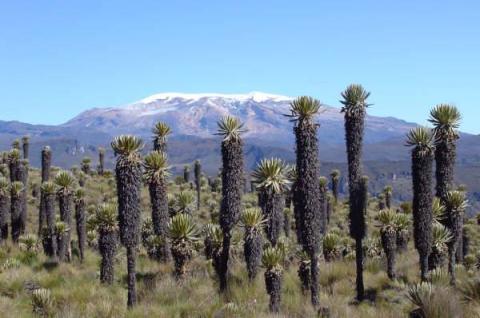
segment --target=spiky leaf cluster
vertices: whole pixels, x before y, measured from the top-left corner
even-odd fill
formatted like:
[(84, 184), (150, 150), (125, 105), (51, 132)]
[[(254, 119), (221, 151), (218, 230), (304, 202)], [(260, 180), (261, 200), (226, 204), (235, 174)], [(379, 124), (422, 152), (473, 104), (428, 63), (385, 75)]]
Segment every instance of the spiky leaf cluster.
[(11, 145), (13, 149), (15, 149), (19, 150), (20, 148), (20, 141), (19, 139), (15, 139), (12, 143)]
[(240, 217), (241, 226), (245, 227), (246, 228), (260, 230), (268, 220), (263, 217), (262, 211), (258, 208), (252, 207), (254, 208), (249, 208), (244, 210)]
[(218, 130), (216, 134), (222, 136), (224, 141), (236, 140), (240, 139), (240, 133), (247, 131), (243, 128), (244, 124), (240, 122), (239, 118), (229, 116), (225, 116), (217, 123), (218, 127)]
[(62, 237), (63, 235), (69, 231), (69, 229), (66, 223), (61, 221), (59, 221), (55, 223), (55, 232), (57, 235), (58, 236)]
[(319, 184), (320, 188), (325, 189), (327, 188), (328, 184), (328, 179), (326, 177), (322, 176), (319, 179)]
[(264, 251), (262, 257), (262, 264), (266, 269), (270, 271), (275, 269), (279, 271), (282, 267), (283, 255), (282, 251), (278, 248), (274, 247), (267, 247)]
[(311, 263), (310, 262), (310, 257), (306, 251), (302, 249), (298, 249), (295, 254), (295, 256), (299, 261), (299, 262), (307, 264)]
[(416, 151), (420, 156), (424, 157), (429, 155), (433, 153), (434, 149), (433, 139), (433, 135), (431, 129), (424, 127), (416, 127), (409, 131), (407, 138), (406, 145), (414, 147)]
[(275, 247), (280, 250), (280, 251), (282, 255), (282, 262), (284, 263), (288, 257), (292, 248), (292, 246), (288, 238), (284, 236), (283, 236), (279, 238)]
[(143, 147), (143, 143), (142, 140), (132, 135), (122, 135), (114, 138), (115, 139), (111, 142), (111, 146), (114, 151), (115, 155), (119, 155), (120, 156), (118, 164), (122, 165), (128, 165), (131, 163), (141, 161), (139, 153)]
[(179, 213), (186, 213), (188, 214), (192, 212), (194, 206), (195, 200), (195, 195), (190, 191), (180, 191), (179, 193), (175, 195), (175, 204), (176, 212)]
[(308, 96), (301, 96), (291, 102), (290, 107), (290, 114), (285, 116), (292, 118), (292, 121), (301, 121), (305, 120), (310, 121), (314, 116), (318, 114), (321, 110), (322, 105), (321, 105), (320, 101)]
[(393, 190), (392, 186), (388, 185), (389, 186), (385, 186), (383, 190), (383, 193), (386, 195), (391, 195), (393, 191)]
[(144, 246), (149, 254), (149, 255), (154, 256), (159, 253), (160, 250), (164, 247), (166, 239), (165, 238), (158, 235), (152, 234), (144, 240)]
[(281, 159), (273, 158), (269, 159), (262, 159), (252, 174), (254, 181), (257, 185), (257, 188), (271, 189), (276, 193), (280, 193), (284, 191), (290, 182), (288, 178), (289, 168)]
[(211, 243), (213, 243), (214, 247), (218, 247), (217, 248), (221, 247), (223, 238), (223, 234), (221, 229), (219, 225), (211, 223), (206, 224), (206, 225), (203, 230), (205, 237), (209, 239)]
[(379, 212), (378, 217), (379, 224), (382, 232), (393, 232), (397, 229), (396, 228), (395, 224), (397, 216), (396, 212), (390, 209), (386, 209)]
[(337, 250), (341, 240), (340, 241), (340, 236), (335, 233), (331, 232), (326, 234), (323, 238), (323, 245), (322, 243), (324, 253), (331, 253), (336, 251)]
[(19, 150), (17, 148), (13, 148), (8, 154), (8, 160), (10, 163), (19, 161), (21, 159), (21, 155)]
[(195, 224), (191, 216), (187, 214), (180, 213), (172, 217), (168, 225), (170, 235), (171, 239), (175, 242), (181, 241), (185, 241), (192, 242), (198, 240), (198, 232)]
[(148, 154), (144, 159), (144, 176), (147, 182), (157, 182), (161, 179), (169, 176), (169, 171), (168, 173), (169, 168), (166, 154), (162, 152), (157, 151), (153, 151)]
[(429, 282), (434, 285), (443, 285), (445, 286), (449, 284), (449, 278), (448, 273), (445, 269), (436, 267), (438, 268), (436, 268), (430, 271), (429, 276)]
[(408, 288), (407, 295), (408, 299), (415, 305), (421, 308), (423, 308), (428, 301), (429, 301), (433, 292), (433, 287), (430, 283), (424, 282), (412, 285)]
[(411, 224), (411, 221), (410, 216), (402, 213), (396, 213), (396, 216), (394, 220), (394, 224), (397, 231), (403, 231), (408, 230)]
[(340, 175), (340, 171), (337, 169), (335, 169), (331, 171), (330, 175), (333, 181), (334, 180), (339, 180)]
[(168, 135), (172, 133), (171, 129), (166, 123), (162, 122), (157, 122), (152, 130), (154, 143), (154, 150), (163, 152), (165, 151), (165, 147)]
[(354, 116), (360, 112), (364, 112), (366, 108), (372, 105), (366, 102), (370, 95), (370, 92), (367, 92), (361, 85), (357, 84), (350, 84), (341, 94), (343, 100), (339, 101), (343, 104), (341, 111), (349, 116)]
[(440, 251), (445, 251), (448, 243), (452, 240), (452, 235), (450, 231), (444, 226), (440, 224), (434, 224), (432, 228), (432, 238), (433, 242), (432, 243), (433, 247)]
[(465, 193), (460, 191), (449, 191), (447, 194), (446, 202), (445, 203), (447, 211), (458, 214), (463, 213), (468, 206), (468, 202), (466, 198)]
[(157, 122), (152, 130), (153, 134), (154, 134), (154, 138), (159, 138), (163, 140), (170, 134), (171, 134), (171, 130), (169, 126), (166, 123), (162, 122)]
[(382, 253), (382, 250), (381, 241), (379, 237), (374, 237), (376, 238), (368, 238), (365, 243), (366, 249), (366, 255), (371, 258), (376, 258), (381, 257)]
[(434, 134), (437, 140), (454, 140), (459, 138), (458, 129), (460, 125), (461, 117), (459, 110), (455, 106), (448, 104), (439, 104), (432, 109), (430, 113), (430, 117), (429, 122), (434, 125)]
[(58, 172), (54, 180), (55, 183), (58, 187), (58, 192), (65, 193), (70, 193), (75, 185), (76, 181), (75, 177), (69, 172), (64, 170), (63, 170), (59, 172)]
[(37, 250), (38, 244), (38, 239), (36, 235), (30, 234), (24, 234), (26, 235), (21, 235), (19, 238), (19, 243), (21, 248), (26, 251), (33, 252)]
[(22, 182), (18, 181), (16, 181), (12, 183), (10, 187), (11, 194), (14, 196), (19, 196), (25, 188)]
[(117, 212), (117, 206), (113, 204), (105, 203), (99, 206), (96, 211), (95, 216), (95, 220), (99, 231), (108, 232), (113, 232), (118, 229)]
[(82, 188), (78, 188), (77, 190), (76, 188), (74, 195), (75, 201), (79, 201), (84, 199), (86, 195), (86, 191)]
[(331, 185), (334, 202), (336, 204), (338, 201), (339, 184), (340, 178), (340, 171), (337, 169), (333, 169), (330, 174), (331, 180)]
[(149, 237), (154, 235), (154, 231), (152, 219), (150, 218), (146, 218), (143, 222), (141, 229), (142, 244), (143, 242), (145, 245), (145, 240)]
[(41, 191), (47, 195), (52, 195), (56, 193), (57, 189), (57, 187), (55, 183), (50, 181), (45, 181), (47, 182), (43, 182), (41, 187)]
[(32, 302), (33, 312), (38, 315), (44, 317), (48, 317), (53, 315), (54, 299), (49, 289), (42, 288), (38, 288), (34, 290), (33, 289), (31, 301)]

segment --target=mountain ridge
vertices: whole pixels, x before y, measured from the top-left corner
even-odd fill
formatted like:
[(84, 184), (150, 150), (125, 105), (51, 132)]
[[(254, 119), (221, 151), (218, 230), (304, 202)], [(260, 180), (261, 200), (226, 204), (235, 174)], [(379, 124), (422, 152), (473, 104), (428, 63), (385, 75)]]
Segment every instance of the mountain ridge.
[[(145, 127), (152, 127), (159, 120), (164, 121), (172, 127), (173, 134), (198, 136), (204, 138), (211, 138), (216, 131), (216, 123), (222, 116), (229, 115), (239, 117), (247, 130), (243, 137), (256, 139), (261, 138), (268, 141), (274, 141), (289, 144), (293, 144), (292, 124), (284, 115), (289, 113), (289, 107), (292, 97), (256, 92), (245, 94), (210, 94), (204, 93), (194, 94), (172, 93), (163, 93), (152, 95), (136, 102), (117, 107), (95, 108), (83, 112), (60, 126), (65, 127), (84, 127), (93, 128), (112, 134), (133, 133), (145, 136), (151, 131)], [(380, 117), (368, 115), (367, 119), (365, 139), (365, 143), (381, 141), (399, 135), (403, 135), (411, 128), (417, 125), (394, 117)], [(319, 137), (321, 142), (332, 143), (344, 143), (338, 131), (343, 130), (343, 116), (338, 108), (324, 105), (322, 113), (317, 117), (321, 127)]]

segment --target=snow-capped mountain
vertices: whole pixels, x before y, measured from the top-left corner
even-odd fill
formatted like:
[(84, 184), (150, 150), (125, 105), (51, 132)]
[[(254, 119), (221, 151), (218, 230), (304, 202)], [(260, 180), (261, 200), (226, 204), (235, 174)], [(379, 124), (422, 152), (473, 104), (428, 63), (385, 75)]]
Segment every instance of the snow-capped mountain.
[[(195, 94), (173, 93), (162, 93), (150, 96), (136, 102), (124, 106), (107, 108), (96, 108), (82, 113), (62, 126), (66, 127), (94, 129), (108, 134), (133, 133), (144, 135), (150, 134), (151, 127), (158, 121), (166, 121), (172, 128), (174, 135), (190, 135), (202, 138), (212, 138), (217, 129), (217, 121), (222, 117), (228, 115), (239, 117), (248, 131), (244, 134), (244, 138), (259, 139), (266, 141), (274, 141), (279, 144), (293, 143), (292, 124), (285, 115), (289, 113), (289, 107), (292, 97), (255, 92), (247, 94), (219, 94), (211, 93)], [(382, 118), (368, 115), (366, 129), (366, 142), (377, 142), (405, 134), (414, 124), (393, 118)], [(334, 144), (343, 142), (343, 116), (338, 108), (325, 106), (323, 112), (317, 117), (320, 124), (319, 135), (322, 141)]]

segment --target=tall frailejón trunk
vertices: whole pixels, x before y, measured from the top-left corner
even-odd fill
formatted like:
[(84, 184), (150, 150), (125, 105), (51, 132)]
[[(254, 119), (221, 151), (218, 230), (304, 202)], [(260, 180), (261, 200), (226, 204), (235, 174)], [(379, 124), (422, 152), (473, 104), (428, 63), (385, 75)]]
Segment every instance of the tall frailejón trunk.
[[(42, 184), (45, 182), (49, 181), (50, 175), (51, 166), (51, 162), (52, 156), (50, 148), (47, 146), (42, 149), (41, 155), (41, 180)], [(42, 189), (41, 191), (40, 200), (39, 212), (38, 231), (38, 235), (40, 236), (44, 225), (46, 221), (45, 195)]]

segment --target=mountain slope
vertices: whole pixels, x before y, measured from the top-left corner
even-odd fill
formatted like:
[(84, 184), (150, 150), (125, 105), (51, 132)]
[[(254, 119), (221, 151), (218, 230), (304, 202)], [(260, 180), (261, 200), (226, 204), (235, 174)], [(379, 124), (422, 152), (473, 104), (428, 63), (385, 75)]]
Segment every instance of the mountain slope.
[[(289, 105), (292, 100), (290, 97), (260, 93), (253, 93), (242, 95), (210, 94), (191, 94), (165, 93), (151, 96), (137, 102), (122, 107), (110, 108), (96, 108), (83, 113), (61, 126), (67, 128), (89, 128), (111, 134), (128, 133), (133, 133), (144, 136), (150, 134), (150, 128), (159, 120), (167, 122), (176, 135), (190, 135), (203, 138), (212, 138), (217, 128), (216, 123), (222, 116), (229, 115), (238, 117), (244, 122), (247, 130), (243, 137), (254, 140), (258, 139), (264, 142), (274, 141), (278, 145), (293, 144), (292, 123), (284, 115), (289, 113)], [(372, 143), (387, 140), (393, 137), (403, 136), (414, 124), (390, 117), (386, 118), (368, 116), (367, 120), (365, 142)], [(336, 144), (343, 143), (343, 118), (339, 108), (324, 106), (324, 112), (317, 118), (321, 126), (319, 137), (323, 143)]]

